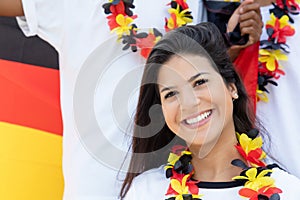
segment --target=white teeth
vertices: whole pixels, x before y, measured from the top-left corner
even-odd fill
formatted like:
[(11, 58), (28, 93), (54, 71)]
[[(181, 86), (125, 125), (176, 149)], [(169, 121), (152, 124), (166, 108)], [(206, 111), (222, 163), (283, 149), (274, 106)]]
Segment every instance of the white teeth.
[(192, 125), (190, 124), (194, 124), (200, 122), (200, 121), (206, 119), (209, 115), (210, 117), (211, 111), (208, 111), (196, 117), (191, 119), (187, 119), (186, 122), (186, 123)]

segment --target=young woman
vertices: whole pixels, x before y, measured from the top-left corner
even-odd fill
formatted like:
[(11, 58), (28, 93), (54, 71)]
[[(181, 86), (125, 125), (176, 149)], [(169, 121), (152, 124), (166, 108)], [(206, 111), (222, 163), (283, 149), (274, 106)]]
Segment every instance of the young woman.
[(204, 23), (193, 26), (182, 27), (168, 33), (159, 41), (150, 54), (144, 70), (135, 120), (135, 125), (130, 166), (120, 194), (121, 199), (132, 200), (136, 199), (151, 200), (167, 199), (173, 200), (201, 199), (206, 200), (225, 199), (236, 200), (244, 198), (254, 200), (261, 199), (286, 199), (290, 200), (299, 198), (300, 193), (298, 189), (300, 182), (297, 178), (280, 169), (275, 163), (267, 165), (264, 161), (266, 154), (262, 149), (262, 139), (263, 133), (258, 134), (258, 128), (244, 87), (229, 58), (221, 35), (216, 26), (210, 23)]

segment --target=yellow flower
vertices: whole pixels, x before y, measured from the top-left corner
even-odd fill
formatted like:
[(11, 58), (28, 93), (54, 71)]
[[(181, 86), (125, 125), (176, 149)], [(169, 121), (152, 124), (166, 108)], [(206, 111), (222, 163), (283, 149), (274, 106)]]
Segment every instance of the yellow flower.
[[(280, 26), (280, 28), (282, 28), (287, 25), (289, 25), (289, 19), (287, 15), (283, 15), (279, 20)], [(271, 13), (271, 18), (268, 22), (267, 20), (267, 24), (274, 26), (275, 26), (276, 22), (276, 18), (277, 19), (275, 15), (273, 14), (275, 13)]]
[(256, 92), (258, 99), (264, 102), (269, 102), (269, 100), (266, 92), (265, 92), (261, 90), (257, 89)]
[(188, 179), (189, 175), (185, 175), (182, 180), (182, 182), (181, 182), (176, 179), (172, 179), (171, 182), (171, 186), (179, 195), (176, 196), (176, 200), (183, 200), (183, 199), (182, 195), (185, 194), (189, 194), (189, 190), (187, 189), (189, 189), (186, 185), (187, 177)]
[[(176, 9), (172, 8), (171, 8), (168, 10), (171, 15), (172, 13), (176, 15), (176, 18), (177, 22), (176, 20), (178, 27), (179, 27), (188, 23), (191, 23), (193, 20), (187, 16), (191, 16), (190, 15), (186, 13), (191, 11), (189, 10), (191, 9), (186, 9), (180, 12), (180, 8), (178, 4)], [(173, 20), (169, 22), (171, 23), (171, 27), (174, 26), (174, 21)]]
[(172, 30), (173, 29), (175, 28), (175, 23), (173, 19), (174, 18), (169, 18), (171, 19), (168, 19), (167, 25), (168, 29)]
[[(190, 174), (187, 174), (182, 178), (181, 183), (179, 180), (175, 179), (171, 179), (171, 182), (170, 182), (172, 189), (176, 191), (178, 194), (177, 196), (176, 194), (175, 200), (185, 200), (183, 199), (183, 195), (185, 195), (190, 194), (189, 190), (189, 186), (187, 184), (187, 179), (189, 178)], [(191, 194), (193, 198), (200, 198), (202, 195), (195, 194)]]
[(187, 155), (191, 155), (191, 152), (187, 151), (182, 151), (180, 155), (177, 155), (173, 153), (170, 153), (168, 159), (168, 164), (172, 165), (173, 167), (177, 161), (178, 161), (181, 156), (185, 154)]
[(273, 71), (276, 70), (276, 62), (279, 60), (288, 60), (288, 58), (285, 54), (281, 53), (281, 50), (272, 50), (260, 49), (259, 52), (260, 55), (259, 60), (262, 63), (266, 63), (266, 66), (269, 71)]
[(121, 14), (118, 14), (116, 18), (116, 21), (119, 26), (119, 27), (114, 28), (112, 31), (113, 32), (115, 31), (118, 36), (120, 37), (124, 34), (129, 35), (130, 33), (130, 31), (132, 28), (133, 27), (129, 25), (133, 22), (133, 19), (131, 17), (125, 16)]
[(261, 171), (257, 176), (257, 168), (250, 168), (250, 169), (246, 171), (246, 176), (239, 176), (233, 177), (234, 180), (237, 179), (249, 180), (245, 183), (245, 188), (248, 188), (257, 191), (261, 188), (266, 186), (271, 187), (273, 187), (275, 182), (276, 181), (272, 178), (268, 176), (265, 176), (269, 173), (273, 171), (269, 169)]
[[(161, 36), (156, 36), (154, 42), (155, 45), (161, 38)], [(154, 35), (154, 31), (152, 27), (149, 31), (149, 35), (150, 34)]]
[(178, 159), (181, 157), (173, 153), (170, 153), (168, 159), (168, 164), (170, 164), (174, 166), (174, 165), (178, 160)]
[(247, 155), (249, 152), (258, 148), (261, 148), (263, 143), (262, 138), (261, 136), (257, 137), (254, 139), (249, 138), (245, 133), (242, 133), (239, 138), (239, 142), (241, 146), (244, 150)]

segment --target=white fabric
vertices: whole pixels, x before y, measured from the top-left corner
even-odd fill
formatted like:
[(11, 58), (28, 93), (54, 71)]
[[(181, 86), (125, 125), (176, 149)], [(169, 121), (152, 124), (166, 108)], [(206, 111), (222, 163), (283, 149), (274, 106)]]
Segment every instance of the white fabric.
[[(300, 70), (299, 66), (300, 50), (300, 15), (290, 15), (295, 21), (294, 26), (296, 33), (293, 37), (288, 37), (287, 42), (290, 48), (290, 52), (288, 55), (288, 61), (280, 61), (286, 74), (277, 81), (278, 85), (277, 87), (270, 84), (267, 88), (270, 92), (268, 95), (269, 99), (269, 103), (258, 102), (257, 107), (257, 114), (260, 119), (267, 130), (270, 133), (272, 141), (271, 153), (282, 165), (286, 169), (291, 173), (299, 177), (300, 177), (300, 161), (298, 153), (300, 150), (300, 138), (299, 134), (300, 126), (300, 122), (299, 118), (300, 108), (299, 101), (300, 103)], [(269, 9), (272, 6), (262, 7), (261, 11), (264, 23), (270, 19)], [(262, 38), (266, 39), (267, 37), (266, 32), (263, 32)]]
[[(165, 199), (165, 194), (169, 186), (170, 180), (165, 177), (165, 173), (163, 167), (153, 169), (143, 173), (134, 179), (133, 183), (124, 200), (160, 200)], [(275, 185), (283, 191), (280, 195), (280, 199), (293, 200), (299, 199), (300, 192), (299, 190), (300, 180), (294, 176), (287, 173), (275, 167), (271, 176), (276, 180)], [(238, 192), (243, 186), (236, 186), (238, 187), (224, 188), (213, 189), (211, 188), (199, 188), (199, 194), (204, 195), (201, 199), (207, 200), (226, 199), (235, 200), (239, 200), (243, 199), (239, 196)]]
[[(126, 127), (116, 124), (116, 119), (121, 120), (123, 125), (129, 123), (128, 116), (132, 116), (136, 100), (137, 88), (140, 79), (141, 69), (133, 77), (136, 87), (129, 99), (125, 99), (120, 96), (118, 101), (128, 103), (128, 113), (126, 107), (122, 107), (125, 116), (113, 113), (112, 98), (120, 80), (131, 70), (141, 68), (144, 61), (138, 54), (126, 53), (118, 55), (100, 56), (99, 67), (107, 67), (104, 77), (100, 73), (94, 96), (87, 104), (92, 105), (98, 124), (108, 141), (95, 139), (93, 145), (88, 145), (82, 140), (88, 140), (90, 136), (86, 135), (82, 136), (76, 125), (75, 120), (79, 118), (88, 132), (97, 132), (93, 127), (93, 116), (74, 116), (74, 94), (78, 80), (84, 72), (80, 71), (86, 63), (94, 65), (88, 58), (98, 59), (92, 52), (97, 49), (96, 53), (119, 52), (123, 45), (117, 43), (116, 38), (112, 38), (103, 9), (101, 4), (109, 2), (102, 0), (22, 0), (25, 13), (25, 17), (18, 17), (18, 22), (24, 33), (28, 36), (37, 35), (51, 44), (58, 51), (59, 55), (61, 90), (61, 101), (63, 120), (63, 170), (65, 181), (64, 200), (71, 200), (116, 199), (119, 192), (120, 183), (116, 181), (118, 172), (124, 155), (112, 153), (110, 148), (126, 152), (128, 142), (125, 137)], [(145, 28), (156, 27), (163, 30), (167, 14), (169, 0), (153, 0), (149, 1), (135, 1), (136, 8), (134, 12), (138, 15), (136, 22), (139, 28)], [(192, 0), (189, 4), (194, 16), (198, 16), (198, 0)], [(106, 157), (100, 159), (93, 151), (98, 148)], [(100, 66), (104, 61), (109, 62), (109, 56), (113, 59), (108, 66)], [(89, 84), (88, 78), (85, 83)]]

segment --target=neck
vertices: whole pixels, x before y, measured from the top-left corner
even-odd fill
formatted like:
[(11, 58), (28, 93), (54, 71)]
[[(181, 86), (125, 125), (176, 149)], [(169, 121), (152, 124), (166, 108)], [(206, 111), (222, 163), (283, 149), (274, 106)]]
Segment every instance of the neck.
[(194, 149), (201, 149), (199, 148), (191, 147), (190, 149), (193, 155), (192, 163), (194, 167), (195, 172), (193, 176), (194, 179), (199, 181), (218, 182), (225, 182), (232, 181), (232, 177), (239, 175), (242, 169), (232, 165), (231, 161), (235, 159), (239, 159), (243, 160), (242, 156), (239, 154), (234, 145), (238, 144), (237, 143), (234, 130), (229, 137), (223, 138), (221, 137), (225, 137), (223, 133), (217, 143), (211, 151), (202, 159), (198, 151)]

